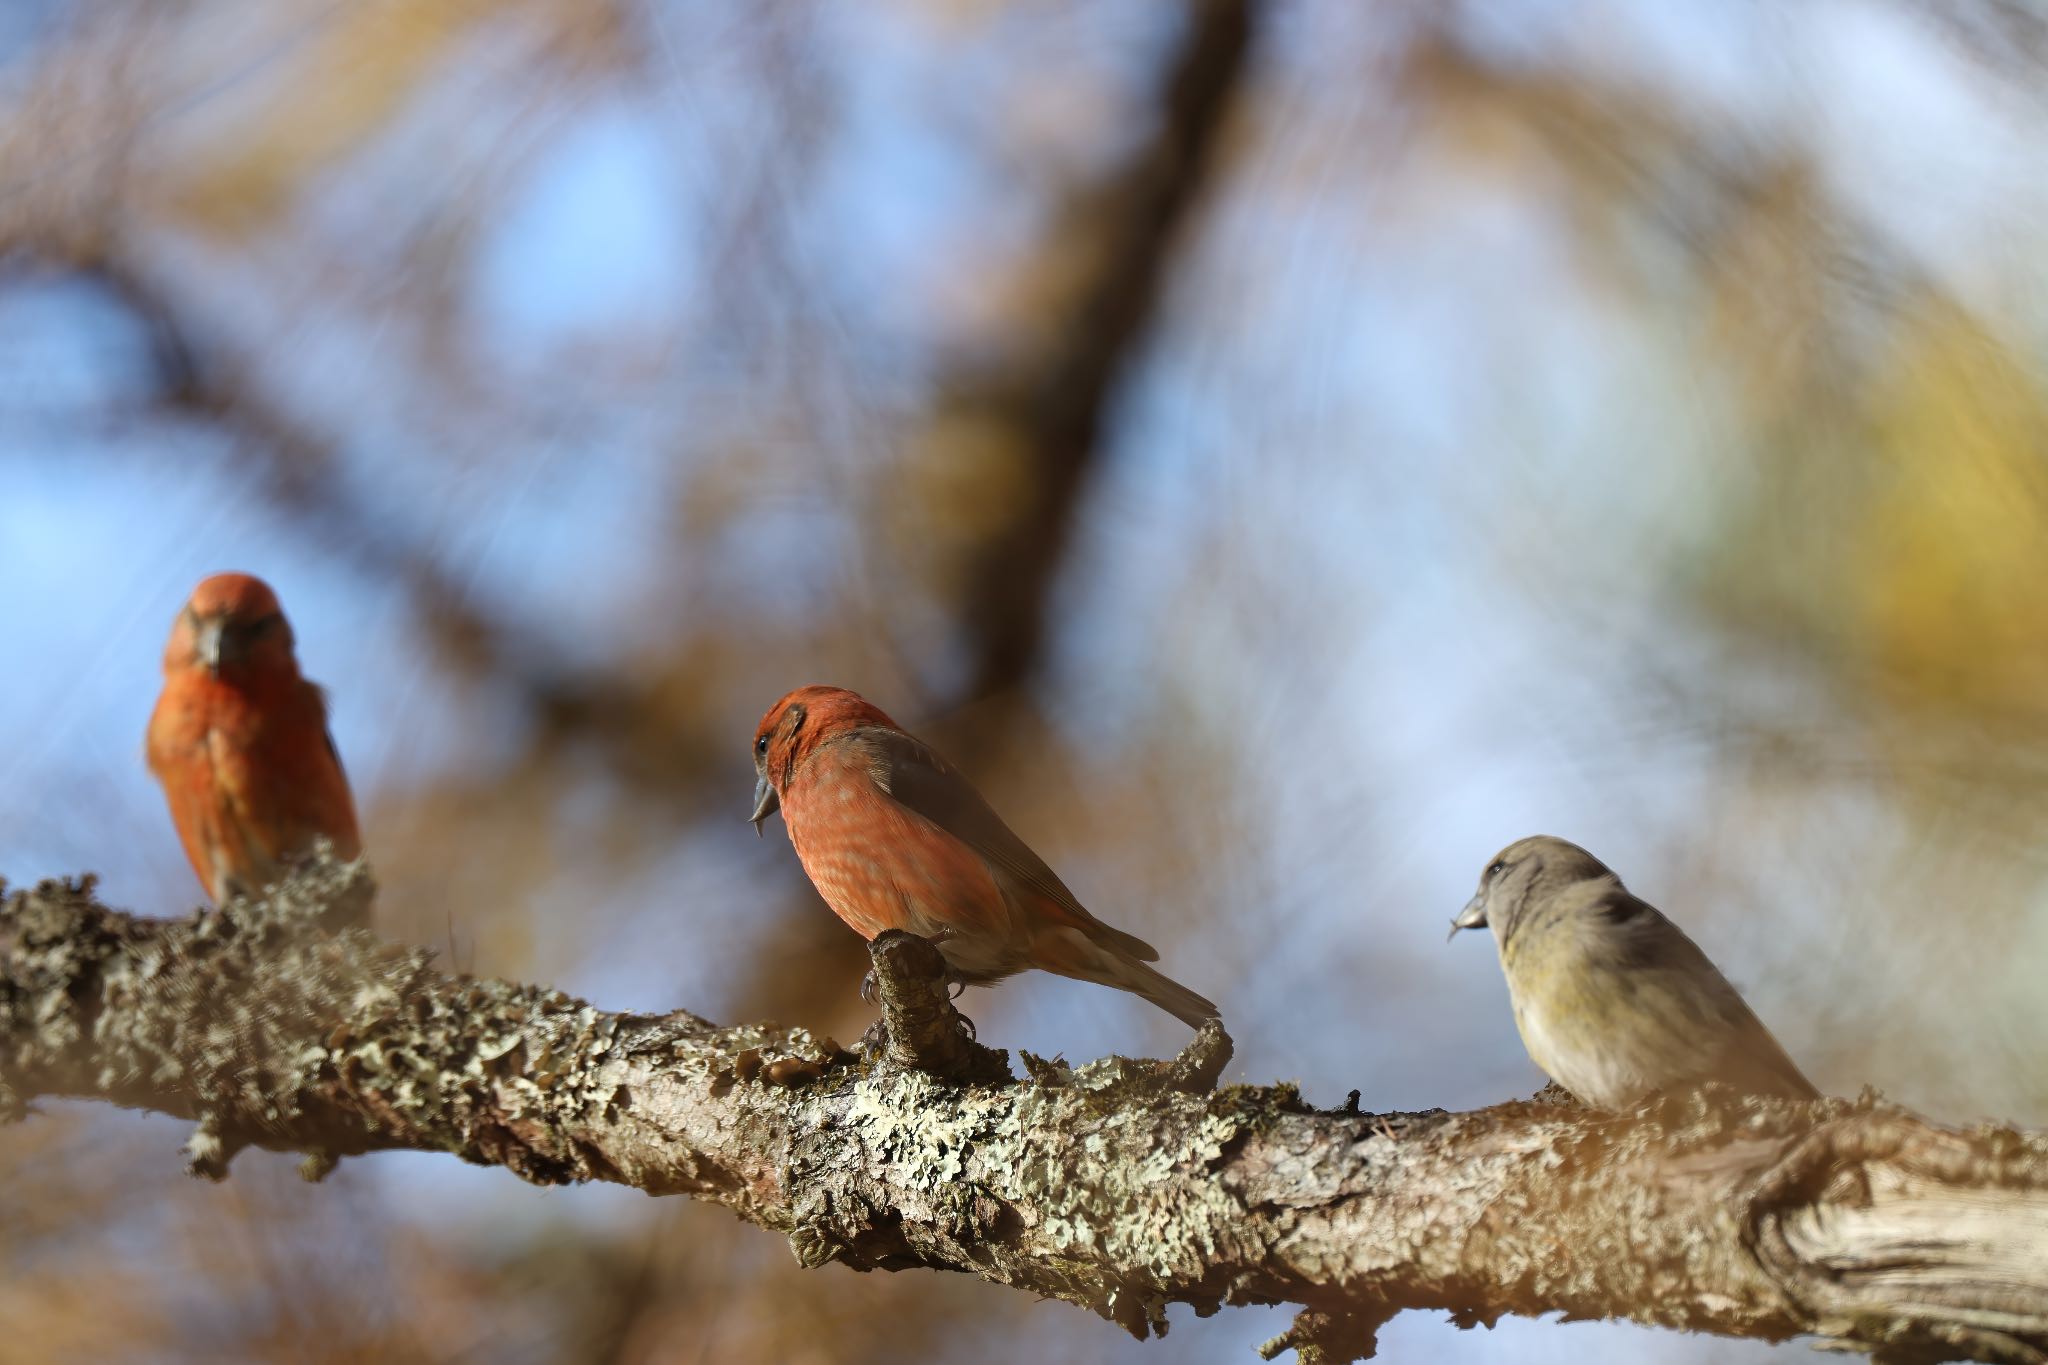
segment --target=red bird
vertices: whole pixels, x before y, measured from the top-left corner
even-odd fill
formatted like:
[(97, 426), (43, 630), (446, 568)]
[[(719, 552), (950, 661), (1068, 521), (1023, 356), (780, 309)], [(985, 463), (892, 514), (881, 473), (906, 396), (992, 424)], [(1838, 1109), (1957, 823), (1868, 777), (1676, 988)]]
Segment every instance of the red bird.
[(324, 834), (340, 857), (354, 858), (361, 849), (349, 786), (327, 727), (323, 693), (299, 674), (291, 630), (270, 587), (253, 576), (224, 572), (201, 581), (176, 619), (163, 659), (165, 682), (148, 727), (147, 762), (161, 784), (185, 850), (209, 896), (218, 904), (236, 895), (257, 895)]
[(752, 820), (757, 829), (779, 805), (801, 864), (825, 900), (842, 920), (869, 941), (889, 929), (905, 930), (933, 940), (959, 983), (988, 984), (1031, 967), (1136, 993), (1194, 1027), (1219, 1014), (1211, 1002), (1146, 965), (1159, 955), (1148, 943), (1099, 922), (946, 761), (862, 697), (845, 689), (814, 684), (789, 693), (770, 708), (757, 729), (753, 752), (758, 776)]

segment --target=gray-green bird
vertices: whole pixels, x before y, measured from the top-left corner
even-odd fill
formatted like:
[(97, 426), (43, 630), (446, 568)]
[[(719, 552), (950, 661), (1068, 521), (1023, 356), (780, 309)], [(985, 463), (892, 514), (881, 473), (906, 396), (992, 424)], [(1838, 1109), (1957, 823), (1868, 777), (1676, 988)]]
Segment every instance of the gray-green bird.
[(1591, 1107), (1629, 1108), (1647, 1095), (1713, 1079), (1749, 1092), (1810, 1100), (1819, 1094), (1699, 947), (1657, 909), (1629, 893), (1614, 873), (1585, 850), (1558, 838), (1537, 835), (1509, 845), (1484, 869), (1478, 891), (1452, 923), (1452, 930), (1492, 927), (1520, 1033), (1531, 1058), (1560, 1085)]

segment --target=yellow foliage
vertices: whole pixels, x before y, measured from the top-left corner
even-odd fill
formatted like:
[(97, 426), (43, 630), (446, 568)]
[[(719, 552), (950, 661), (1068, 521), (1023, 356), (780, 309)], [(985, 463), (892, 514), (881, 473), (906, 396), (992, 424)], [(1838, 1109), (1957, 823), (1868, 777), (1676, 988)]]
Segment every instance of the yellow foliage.
[(1871, 432), (1887, 476), (1872, 487), (1862, 532), (1852, 538), (1849, 581), (1860, 643), (1881, 675), (1913, 697), (1982, 713), (1986, 719), (2029, 719), (2048, 711), (2048, 449), (2048, 405), (2037, 377), (2018, 366), (2006, 348), (1958, 306), (1944, 301), (1904, 320), (1892, 365), (1872, 394)]
[(305, 48), (262, 119), (248, 126), (244, 136), (221, 143), (181, 181), (175, 193), (177, 210), (190, 225), (220, 237), (239, 238), (270, 224), (307, 179), (373, 138), (404, 106), (442, 63), (445, 50), (475, 21), (506, 8), (478, 0), (371, 0), (342, 7)]

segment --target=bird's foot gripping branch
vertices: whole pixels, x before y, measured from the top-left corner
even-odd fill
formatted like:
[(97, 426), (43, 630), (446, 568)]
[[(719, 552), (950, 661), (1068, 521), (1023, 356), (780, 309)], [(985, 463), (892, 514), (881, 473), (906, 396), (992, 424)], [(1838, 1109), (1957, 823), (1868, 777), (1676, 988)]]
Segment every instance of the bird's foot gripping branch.
[(2010, 1128), (1944, 1129), (1881, 1103), (1696, 1096), (1623, 1115), (1520, 1102), (1468, 1113), (1379, 1114), (1311, 1109), (1290, 1087), (1214, 1086), (1229, 1041), (1213, 1023), (1173, 1062), (1111, 1058), (1076, 1067), (1022, 1055), (1023, 1077), (968, 1036), (918, 940), (877, 941), (887, 1044), (864, 1057), (799, 1029), (716, 1026), (691, 1014), (612, 1014), (547, 988), (439, 973), (426, 952), (381, 941), (355, 924), (371, 888), (360, 867), (320, 859), (266, 897), (183, 920), (142, 920), (100, 905), (89, 882), (45, 883), (0, 907), (0, 1099), (17, 1118), (36, 1097), (75, 1095), (194, 1119), (193, 1166), (216, 1176), (246, 1144), (309, 1154), (314, 1176), (347, 1155), (392, 1147), (442, 1151), (544, 1183), (598, 1179), (714, 1201), (787, 1238), (804, 1265), (950, 1269), (1085, 1306), (1141, 1335), (1164, 1330), (1168, 1304), (1295, 1303), (1306, 1311), (1286, 1344), (1331, 1360), (1369, 1351), (1373, 1326), (1404, 1308), (1448, 1309), (1465, 1324), (1554, 1311), (1768, 1340), (1805, 1334), (1902, 1359), (2048, 1360), (2048, 1141)]

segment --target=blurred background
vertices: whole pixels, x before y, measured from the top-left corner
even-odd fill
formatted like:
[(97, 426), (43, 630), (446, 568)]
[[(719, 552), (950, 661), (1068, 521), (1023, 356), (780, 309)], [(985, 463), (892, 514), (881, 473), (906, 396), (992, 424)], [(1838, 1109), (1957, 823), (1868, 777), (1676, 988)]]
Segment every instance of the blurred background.
[[(1230, 1080), (1298, 1079), (1318, 1104), (1470, 1108), (1535, 1090), (1485, 936), (1442, 937), (1495, 849), (1533, 831), (1582, 841), (1694, 933), (1824, 1089), (1877, 1088), (1936, 1117), (2048, 1123), (2048, 363), (2048, 15), (2025, 0), (1501, 0), (1497, 3), (980, 0), (14, 0), (0, 9), (0, 872), (17, 882), (95, 869), (109, 903), (171, 916), (199, 899), (139, 750), (171, 616), (199, 576), (242, 568), (279, 588), (356, 786), (387, 933), (437, 948), (451, 968), (550, 982), (605, 1005), (861, 1031), (861, 948), (805, 884), (778, 821), (752, 837), (749, 737), (770, 700), (811, 680), (853, 685), (947, 750), (1098, 914), (1160, 945), (1170, 973), (1221, 1002), (1239, 1048)], [(1288, 1314), (1233, 1309), (1142, 1347), (1084, 1312), (952, 1276), (799, 1272), (782, 1241), (714, 1208), (605, 1188), (539, 1190), (435, 1156), (377, 1155), (307, 1188), (286, 1157), (248, 1152), (222, 1188), (183, 1177), (171, 1120), (64, 1103), (0, 1137), (0, 1360), (1241, 1362)], [(965, 1001), (987, 1042), (1076, 1059), (1177, 1049), (1186, 1030), (1134, 998), (1035, 974)], [(1387, 1360), (1792, 1361), (1806, 1351), (1524, 1321), (1473, 1334), (1409, 1313), (1381, 1335)]]

